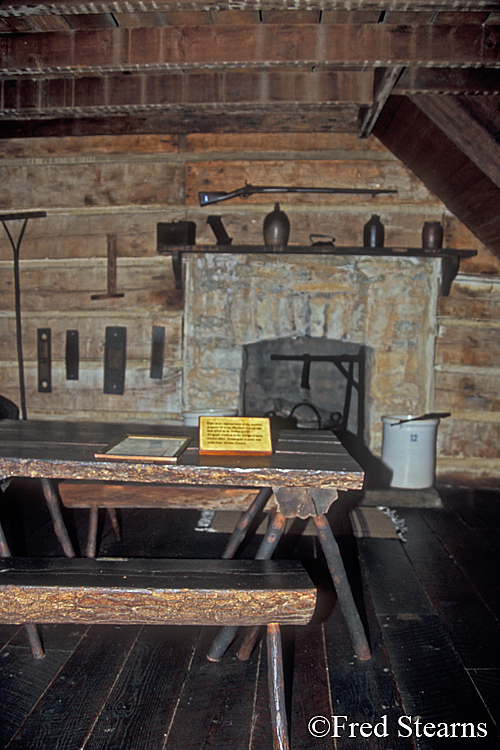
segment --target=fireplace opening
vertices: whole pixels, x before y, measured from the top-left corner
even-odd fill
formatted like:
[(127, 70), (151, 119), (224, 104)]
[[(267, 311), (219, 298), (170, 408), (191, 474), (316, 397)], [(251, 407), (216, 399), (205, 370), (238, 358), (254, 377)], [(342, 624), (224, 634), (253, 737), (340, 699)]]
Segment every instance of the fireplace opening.
[(366, 399), (369, 357), (368, 347), (355, 343), (317, 337), (284, 337), (244, 345), (241, 389), (243, 414), (247, 416), (266, 416), (295, 420), (297, 427), (304, 429), (332, 429), (336, 431), (348, 431), (363, 440), (367, 416), (366, 411)]

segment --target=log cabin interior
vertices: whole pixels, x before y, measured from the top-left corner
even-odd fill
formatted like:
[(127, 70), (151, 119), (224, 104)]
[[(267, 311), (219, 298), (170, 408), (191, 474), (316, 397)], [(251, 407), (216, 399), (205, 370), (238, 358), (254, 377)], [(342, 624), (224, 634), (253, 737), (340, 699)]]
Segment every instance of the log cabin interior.
[[(18, 405), (27, 419), (183, 424), (184, 414), (208, 409), (287, 416), (304, 397), (302, 354), (325, 358), (363, 353), (363, 378), (346, 412), (345, 382), (334, 382), (332, 364), (311, 363), (309, 390), (323, 420), (339, 419), (377, 463), (382, 451), (383, 415), (450, 413), (437, 427), (436, 485), (425, 492), (374, 489), (372, 506), (390, 505), (407, 530), (381, 537), (353, 535), (352, 509), (365, 495), (344, 493), (331, 516), (371, 644), (372, 660), (356, 662), (339, 608), (285, 639), (291, 748), (436, 748), (436, 737), (454, 747), (498, 747), (500, 659), (498, 580), (500, 437), (497, 354), (500, 348), (500, 5), (489, 0), (354, 0), (259, 0), (115, 0), (111, 2), (5, 0), (0, 7), (0, 214), (1, 394)], [(229, 656), (210, 672), (205, 657), (212, 636), (207, 628), (179, 635), (175, 629), (121, 627), (52, 625), (44, 627), (45, 659), (32, 661), (21, 627), (0, 626), (2, 747), (118, 748), (144, 750), (208, 747), (263, 749), (273, 746), (265, 687), (265, 650), (258, 646), (248, 663)], [(228, 535), (224, 526), (202, 534), (197, 511), (126, 509), (121, 512), (123, 539), (115, 540), (108, 517), (102, 519), (100, 556), (220, 557)], [(14, 479), (5, 489), (0, 516), (13, 555), (58, 556), (61, 552), (37, 482)], [(305, 559), (321, 580), (327, 602), (336, 598), (321, 576), (321, 551), (313, 534), (302, 528), (283, 539), (281, 555)], [(263, 224), (277, 202), (291, 224), (288, 243), (274, 250), (264, 243)], [(86, 510), (65, 511), (77, 549), (84, 549), (88, 520)], [(366, 247), (364, 227), (374, 215), (384, 224), (383, 247)], [(423, 226), (437, 221), (444, 231), (441, 247), (423, 250)], [(332, 715), (359, 725), (334, 734)], [(415, 716), (440, 726), (442, 734), (421, 731)], [(325, 716), (323, 736), (315, 736), (308, 720)], [(123, 360), (113, 361), (112, 336), (120, 336)], [(286, 188), (231, 196), (245, 186)], [(242, 554), (254, 556), (260, 534), (258, 528)], [(170, 240), (173, 222), (190, 234)], [(280, 355), (297, 357), (288, 367), (276, 361)], [(15, 293), (16, 252), (21, 294)], [(213, 204), (202, 196), (226, 193)]]

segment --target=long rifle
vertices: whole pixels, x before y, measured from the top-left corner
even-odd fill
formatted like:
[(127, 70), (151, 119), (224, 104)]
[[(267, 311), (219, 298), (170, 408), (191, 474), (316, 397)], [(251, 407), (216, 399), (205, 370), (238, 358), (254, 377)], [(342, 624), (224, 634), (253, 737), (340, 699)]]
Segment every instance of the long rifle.
[(255, 186), (247, 183), (242, 187), (231, 192), (215, 191), (210, 192), (204, 191), (198, 193), (200, 206), (208, 205), (232, 199), (236, 197), (246, 198), (251, 195), (259, 193), (312, 193), (335, 194), (359, 194), (376, 195), (384, 193), (397, 193), (396, 189), (385, 189), (377, 188), (373, 189), (339, 188), (303, 187), (279, 186)]

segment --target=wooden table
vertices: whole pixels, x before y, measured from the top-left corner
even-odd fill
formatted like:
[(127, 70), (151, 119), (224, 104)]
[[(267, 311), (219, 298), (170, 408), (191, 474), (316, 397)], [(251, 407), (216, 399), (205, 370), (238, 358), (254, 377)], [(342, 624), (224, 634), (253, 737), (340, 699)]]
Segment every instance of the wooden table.
[[(260, 560), (271, 557), (283, 532), (287, 518), (313, 517), (343, 612), (348, 624), (356, 653), (360, 659), (370, 659), (370, 652), (362, 624), (357, 611), (336, 542), (325, 515), (340, 490), (361, 489), (364, 475), (361, 468), (331, 432), (312, 430), (276, 431), (273, 435), (273, 456), (200, 456), (198, 450), (198, 430), (194, 428), (164, 425), (22, 420), (18, 421), (2, 420), (0, 424), (0, 477), (33, 477), (40, 478), (57, 535), (67, 556), (75, 556), (60, 510), (59, 500), (51, 479), (69, 479), (192, 485), (260, 488), (255, 500), (242, 517), (222, 557), (227, 559), (233, 557), (250, 523), (274, 493), (278, 505), (257, 555)], [(164, 464), (134, 461), (111, 461), (95, 459), (94, 455), (127, 435), (174, 435), (191, 437), (191, 442), (175, 464)], [(226, 634), (212, 649), (211, 656), (215, 661), (224, 652), (230, 634)], [(250, 648), (250, 640), (241, 649), (242, 656)]]

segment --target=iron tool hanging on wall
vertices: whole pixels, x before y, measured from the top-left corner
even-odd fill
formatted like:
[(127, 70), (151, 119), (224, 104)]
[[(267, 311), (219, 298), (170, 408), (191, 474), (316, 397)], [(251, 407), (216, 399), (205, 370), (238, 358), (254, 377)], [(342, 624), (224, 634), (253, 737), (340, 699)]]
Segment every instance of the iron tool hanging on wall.
[(152, 333), (151, 353), (150, 362), (150, 378), (155, 379), (161, 379), (163, 374), (163, 366), (165, 342), (165, 326), (153, 326)]
[(66, 375), (67, 380), (79, 380), (79, 330), (66, 330), (66, 344), (65, 353)]
[(126, 361), (126, 335), (127, 329), (123, 327), (108, 326), (105, 331), (104, 375), (104, 393), (111, 394), (120, 395), (124, 394)]
[(91, 299), (96, 300), (100, 300), (123, 297), (125, 293), (117, 293), (117, 241), (116, 234), (110, 234), (107, 235), (107, 292), (105, 293), (92, 294)]
[(38, 391), (44, 393), (49, 393), (52, 391), (51, 382), (51, 328), (41, 328), (37, 330), (37, 347), (38, 369)]
[[(13, 251), (14, 259), (15, 314), (16, 314), (16, 335), (21, 409), (21, 416), (23, 420), (27, 419), (24, 371), (24, 363), (22, 341), (21, 305), (20, 296), (20, 271), (19, 266), (20, 248), (29, 218), (41, 218), (46, 217), (46, 211), (27, 211), (25, 212), (19, 212), (0, 214), (0, 219), (7, 235)], [(24, 220), (19, 234), (16, 242), (13, 237), (6, 222), (11, 220)]]

